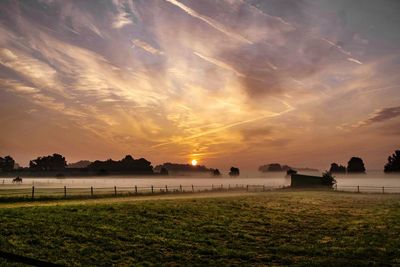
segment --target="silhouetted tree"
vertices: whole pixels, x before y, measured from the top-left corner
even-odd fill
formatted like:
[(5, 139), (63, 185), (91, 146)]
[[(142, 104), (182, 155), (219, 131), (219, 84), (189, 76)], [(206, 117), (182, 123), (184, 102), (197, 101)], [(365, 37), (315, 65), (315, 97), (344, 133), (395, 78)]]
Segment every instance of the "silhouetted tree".
[(388, 157), (388, 162), (384, 167), (384, 172), (400, 172), (400, 150), (396, 150), (395, 153)]
[(291, 176), (293, 174), (297, 174), (297, 171), (292, 169), (288, 169), (290, 170), (287, 170), (286, 174), (289, 176)]
[(67, 168), (71, 168), (82, 169), (86, 168), (93, 162), (86, 160), (80, 160), (80, 161), (73, 163), (69, 163), (67, 167)]
[(14, 170), (15, 161), (14, 160), (11, 156), (5, 156), (4, 158), (0, 157), (0, 170), (4, 172), (9, 172)]
[(165, 175), (165, 176), (169, 175), (169, 173), (167, 169), (163, 167), (161, 167), (160, 171), (160, 175)]
[(67, 163), (65, 159), (62, 155), (55, 153), (52, 155), (41, 157), (36, 158), (38, 159), (32, 160), (30, 161), (29, 165), (29, 169), (36, 171), (61, 171), (65, 169), (67, 165)]
[(132, 156), (128, 155), (123, 158), (122, 160), (116, 161), (109, 159), (105, 161), (101, 161), (97, 160), (86, 167), (91, 171), (95, 171), (98, 173), (107, 174), (113, 172), (128, 173), (153, 174), (153, 168), (150, 162), (143, 158), (135, 159)]
[(127, 155), (120, 161), (127, 164), (134, 162), (134, 158), (130, 155)]
[(336, 182), (335, 177), (333, 176), (331, 172), (327, 171), (325, 171), (322, 176), (322, 182), (321, 180), (322, 185), (328, 186), (332, 187), (332, 186), (337, 183)]
[(203, 165), (198, 165), (194, 166), (191, 164), (186, 164), (172, 163), (166, 162), (168, 163), (164, 163), (161, 165), (157, 165), (155, 168), (156, 171), (159, 171), (162, 167), (166, 168), (169, 172), (212, 172), (212, 169), (210, 169)]
[(296, 169), (287, 165), (282, 165), (278, 163), (270, 163), (272, 164), (268, 164), (260, 166), (258, 169), (261, 172), (278, 172), (287, 171), (291, 169)]
[(268, 171), (272, 172), (277, 171), (275, 172), (282, 171), (282, 168), (280, 164), (278, 163), (271, 163), (273, 164), (269, 164), (268, 169)]
[(338, 165), (337, 163), (332, 163), (330, 168), (329, 172), (334, 173), (346, 173), (346, 167), (342, 165)]
[(110, 173), (106, 170), (104, 169), (99, 169), (96, 173), (97, 175), (102, 176), (106, 176)]
[(219, 170), (220, 169), (216, 169), (214, 170), (213, 171), (213, 176), (217, 177), (220, 176), (221, 176), (221, 174)]
[(233, 167), (231, 167), (230, 170), (229, 175), (232, 177), (241, 175), (240, 174), (239, 168)]
[(56, 178), (65, 178), (65, 174), (63, 173), (58, 173), (54, 176), (56, 176)]
[(365, 173), (366, 169), (365, 168), (364, 163), (362, 159), (358, 157), (352, 157), (348, 163), (347, 170), (348, 173)]

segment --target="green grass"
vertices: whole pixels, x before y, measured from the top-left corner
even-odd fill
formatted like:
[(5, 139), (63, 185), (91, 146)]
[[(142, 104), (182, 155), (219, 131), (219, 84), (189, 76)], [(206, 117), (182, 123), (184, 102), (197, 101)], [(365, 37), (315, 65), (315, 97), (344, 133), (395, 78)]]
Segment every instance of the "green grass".
[[(169, 200), (155, 200), (139, 202), (122, 203), (26, 207), (0, 208), (0, 246), (2, 250), (70, 266), (79, 265), (109, 266), (113, 264), (126, 266), (130, 265), (149, 266), (153, 265), (210, 266), (246, 265), (250, 266), (281, 265), (355, 266), (360, 265), (400, 265), (400, 196), (396, 195), (352, 194), (348, 193), (304, 191), (302, 192), (271, 192), (242, 197)], [(0, 266), (8, 263), (0, 260)]]

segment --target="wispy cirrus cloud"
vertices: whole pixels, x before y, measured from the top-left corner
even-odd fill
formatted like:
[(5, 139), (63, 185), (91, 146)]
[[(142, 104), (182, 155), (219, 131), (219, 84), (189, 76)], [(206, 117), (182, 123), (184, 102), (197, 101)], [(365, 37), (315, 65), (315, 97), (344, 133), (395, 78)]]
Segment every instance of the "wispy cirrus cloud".
[[(40, 137), (50, 132), (55, 136), (64, 134), (67, 127), (74, 137), (66, 141), (68, 153), (76, 157), (93, 158), (130, 153), (139, 154), (159, 162), (167, 158), (172, 161), (183, 161), (190, 157), (197, 157), (211, 164), (228, 164), (226, 159), (242, 161), (251, 166), (256, 161), (246, 162), (241, 155), (261, 161), (266, 157), (293, 157), (294, 161), (303, 161), (303, 155), (296, 155), (295, 151), (302, 150), (310, 152), (309, 160), (318, 163), (321, 157), (307, 147), (345, 141), (351, 147), (351, 138), (341, 138), (345, 133), (362, 130), (349, 126), (347, 132), (337, 129), (339, 125), (353, 125), (355, 121), (386, 126), (396, 121), (399, 77), (398, 72), (398, 47), (393, 36), (399, 35), (389, 20), (383, 20), (382, 34), (392, 32), (390, 42), (369, 28), (357, 27), (366, 23), (350, 23), (349, 18), (356, 21), (363, 10), (354, 9), (353, 4), (342, 1), (312, 3), (308, 1), (243, 0), (239, 1), (226, 0), (216, 1), (208, 0), (120, 1), (106, 2), (89, 0), (76, 2), (42, 1), (29, 3), (10, 1), (0, 3), (0, 84), (0, 98), (6, 102), (8, 111), (2, 114), (19, 114), (20, 120), (7, 120), (9, 126), (0, 134), (0, 138), (20, 140), (21, 144), (37, 149), (43, 146), (51, 150), (61, 146), (51, 139), (45, 145)], [(35, 122), (42, 127), (31, 127), (32, 137), (29, 144), (19, 129), (20, 125), (34, 125)], [(76, 152), (68, 150), (74, 142), (84, 148)], [(371, 137), (375, 135), (375, 127), (364, 127)], [(365, 119), (365, 114), (380, 107), (393, 107), (376, 111)], [(104, 144), (104, 151), (97, 147)], [(336, 12), (335, 6), (344, 12)]]
[(143, 41), (138, 39), (133, 39), (135, 40), (132, 40), (133, 45), (142, 49), (151, 54), (156, 55), (162, 55), (165, 53), (155, 48), (149, 44)]
[(133, 22), (131, 18), (130, 19), (130, 14), (126, 11), (126, 7), (124, 7), (129, 5), (129, 3), (128, 1), (120, 0), (113, 0), (114, 6), (116, 7), (117, 11), (112, 23), (112, 27), (118, 29), (123, 27), (127, 25), (133, 24)]

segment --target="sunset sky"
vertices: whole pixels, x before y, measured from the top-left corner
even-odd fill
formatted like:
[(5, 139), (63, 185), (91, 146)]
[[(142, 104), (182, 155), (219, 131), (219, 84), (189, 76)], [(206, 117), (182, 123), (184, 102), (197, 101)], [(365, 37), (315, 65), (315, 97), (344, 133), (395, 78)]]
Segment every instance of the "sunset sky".
[(233, 166), (251, 170), (265, 163), (278, 162), (300, 167), (328, 168), (331, 162), (346, 163), (352, 155), (364, 158), (367, 169), (382, 169), (388, 156), (400, 146), (400, 0), (187, 0), (79, 1), (2, 1), (0, 6), (0, 156), (11, 155), (22, 165), (27, 165), (30, 159), (56, 152), (65, 155), (68, 162), (109, 158), (118, 159), (130, 153), (134, 158), (145, 157), (155, 165), (165, 161), (187, 163), (196, 158), (199, 164), (224, 169)]

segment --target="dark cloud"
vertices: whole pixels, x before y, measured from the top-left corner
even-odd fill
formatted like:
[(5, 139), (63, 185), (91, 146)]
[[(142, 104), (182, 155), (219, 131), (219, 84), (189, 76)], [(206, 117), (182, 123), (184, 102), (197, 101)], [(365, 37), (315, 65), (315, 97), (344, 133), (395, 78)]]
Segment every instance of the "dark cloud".
[(264, 127), (255, 127), (245, 128), (241, 129), (241, 133), (243, 138), (246, 143), (252, 146), (261, 147), (268, 147), (266, 146), (275, 147), (283, 147), (288, 145), (292, 140), (288, 138), (280, 137), (276, 137), (276, 132), (273, 127), (268, 127), (262, 126)]
[(380, 110), (379, 110), (372, 114), (371, 115), (367, 120), (365, 120), (363, 124), (366, 125), (383, 122), (400, 116), (400, 106), (396, 107), (384, 108)]

